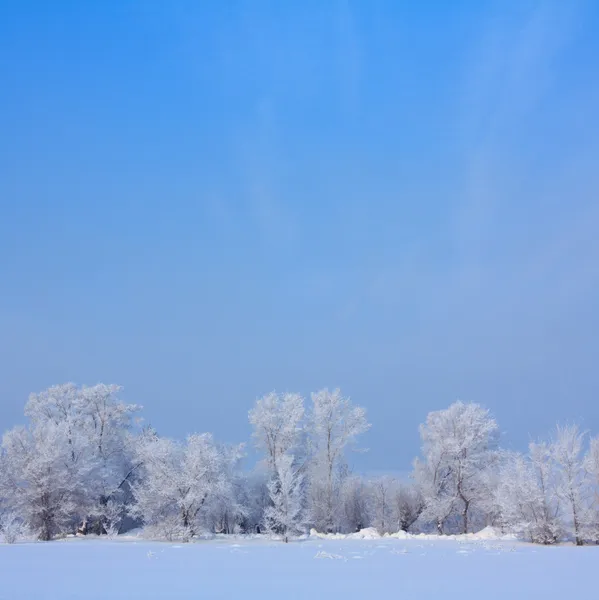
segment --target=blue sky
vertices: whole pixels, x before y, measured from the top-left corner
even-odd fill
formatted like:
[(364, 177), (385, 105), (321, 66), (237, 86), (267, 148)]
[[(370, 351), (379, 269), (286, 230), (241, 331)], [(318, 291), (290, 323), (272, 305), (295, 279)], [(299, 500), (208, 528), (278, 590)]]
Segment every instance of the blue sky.
[(364, 443), (371, 451), (353, 460), (359, 469), (406, 469), (418, 450), (418, 426), (428, 413), (459, 399), (483, 403), (497, 416), (508, 447), (521, 448), (559, 421), (572, 420), (599, 434), (599, 38), (598, 2), (396, 2), (392, 1), (270, 2), (5, 2), (0, 3), (0, 430), (23, 421), (22, 408), (29, 393), (62, 381), (122, 383), (127, 399), (144, 404), (146, 419), (169, 437), (210, 430), (225, 442), (249, 439), (247, 412), (256, 397), (273, 389), (303, 392), (337, 386), (368, 409), (373, 426)]

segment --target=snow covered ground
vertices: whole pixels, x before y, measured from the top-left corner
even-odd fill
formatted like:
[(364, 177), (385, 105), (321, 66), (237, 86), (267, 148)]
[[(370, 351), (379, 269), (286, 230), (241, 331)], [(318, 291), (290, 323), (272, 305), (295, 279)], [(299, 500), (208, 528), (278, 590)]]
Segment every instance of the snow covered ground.
[(324, 539), (313, 537), (287, 544), (267, 539), (218, 538), (187, 544), (150, 542), (128, 536), (118, 540), (77, 538), (47, 543), (23, 543), (10, 546), (0, 544), (0, 600), (125, 600), (236, 599), (251, 600), (331, 599), (360, 600), (395, 598), (408, 600), (431, 599), (536, 599), (593, 598), (597, 596), (596, 570), (599, 563), (599, 547), (541, 547), (508, 540), (489, 539), (484, 535), (462, 539), (436, 539), (432, 536), (370, 539)]

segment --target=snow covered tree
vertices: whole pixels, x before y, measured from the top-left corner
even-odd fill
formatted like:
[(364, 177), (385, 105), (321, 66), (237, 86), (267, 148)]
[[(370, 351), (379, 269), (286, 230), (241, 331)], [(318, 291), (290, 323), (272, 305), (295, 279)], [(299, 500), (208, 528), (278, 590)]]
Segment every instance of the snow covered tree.
[(271, 478), (270, 472), (263, 468), (263, 465), (258, 465), (253, 471), (242, 476), (242, 481), (239, 488), (239, 503), (243, 508), (243, 514), (239, 524), (241, 533), (260, 533), (264, 524), (264, 517), (266, 509), (271, 505), (270, 495), (268, 488), (268, 484)]
[(301, 395), (294, 393), (277, 394), (276, 392), (272, 392), (257, 400), (255, 407), (249, 411), (249, 420), (254, 429), (253, 436), (257, 448), (265, 452), (268, 466), (272, 473), (276, 473), (278, 457), (288, 452), (293, 452), (300, 441), (302, 430), (302, 423), (304, 416), (304, 401)]
[(453, 484), (451, 468), (444, 462), (444, 455), (441, 448), (427, 448), (425, 461), (417, 458), (414, 462), (414, 478), (421, 493), (424, 501), (424, 506), (419, 519), (425, 523), (433, 523), (438, 533), (443, 535), (445, 524), (453, 513), (457, 502)]
[(77, 505), (76, 511), (84, 523), (82, 530), (87, 530), (91, 526), (98, 534), (106, 531), (105, 522), (116, 509), (117, 504), (122, 505), (126, 496), (128, 483), (136, 468), (132, 460), (134, 440), (131, 433), (135, 415), (139, 410), (140, 406), (119, 402), (120, 386), (101, 384), (79, 387), (72, 383), (68, 383), (51, 387), (38, 394), (31, 394), (24, 410), (33, 428), (41, 430), (47, 427), (59, 427), (64, 437), (63, 442), (68, 450), (69, 469), (74, 472), (79, 483), (78, 494), (72, 499)]
[(227, 534), (240, 532), (244, 527), (250, 510), (247, 504), (247, 496), (243, 487), (246, 483), (246, 478), (238, 472), (238, 464), (243, 455), (243, 445), (231, 447), (221, 447), (226, 456), (223, 462), (223, 472), (220, 484), (215, 491), (207, 500), (205, 513), (206, 517), (204, 521), (206, 529), (215, 533), (222, 533)]
[[(599, 437), (590, 439), (589, 448), (584, 460), (584, 467), (592, 480), (592, 484), (595, 488), (595, 493), (599, 495), (599, 490), (597, 488), (599, 485)], [(599, 501), (599, 496), (595, 499)]]
[(395, 531), (396, 523), (394, 516), (394, 497), (397, 487), (397, 483), (394, 478), (387, 476), (382, 476), (370, 482), (373, 524), (381, 535)]
[(442, 532), (445, 523), (454, 511), (459, 511), (462, 533), (468, 532), (470, 514), (483, 500), (485, 489), (484, 481), (486, 471), (493, 465), (498, 435), (498, 426), (487, 410), (476, 404), (457, 401), (447, 409), (429, 413), (425, 424), (420, 426), (423, 460), (415, 462), (415, 476), (424, 497), (425, 505), (423, 516), (432, 519), (436, 524), (438, 531)]
[(188, 539), (196, 534), (201, 523), (201, 512), (205, 505), (214, 497), (221, 497), (227, 494), (230, 486), (230, 464), (239, 460), (241, 447), (228, 448), (216, 444), (210, 434), (195, 434), (188, 437), (184, 444), (167, 439), (149, 435), (138, 447), (138, 459), (143, 465), (143, 477), (131, 487), (135, 501), (130, 514), (141, 519), (160, 537)]
[(94, 492), (94, 511), (98, 518), (99, 534), (105, 527), (105, 523), (113, 522), (118, 506), (123, 507), (131, 480), (139, 466), (133, 457), (135, 449), (136, 438), (131, 433), (136, 420), (136, 414), (142, 408), (137, 405), (120, 402), (117, 395), (121, 390), (120, 386), (99, 384), (92, 387), (83, 387), (80, 392), (85, 416), (85, 435), (87, 442), (94, 451), (94, 467), (93, 477), (96, 484)]
[(340, 500), (341, 508), (341, 530), (347, 532), (356, 532), (366, 527), (370, 521), (369, 491), (363, 479), (354, 475), (343, 479), (341, 486)]
[(549, 447), (543, 443), (532, 443), (529, 448), (529, 457), (516, 453), (503, 453), (499, 473), (499, 483), (495, 492), (495, 499), (502, 527), (515, 533), (522, 534), (533, 543), (552, 544), (558, 541), (563, 533), (559, 516), (560, 508), (556, 494), (552, 459)]
[(588, 493), (589, 497), (587, 510), (584, 516), (584, 526), (585, 536), (591, 541), (599, 544), (599, 436), (591, 439), (587, 453), (585, 456), (583, 465), (588, 477), (588, 484), (589, 488)]
[(4, 454), (3, 497), (7, 498), (9, 510), (20, 517), (27, 527), (42, 540), (46, 541), (68, 530), (74, 531), (79, 515), (78, 511), (81, 486), (79, 475), (81, 471), (75, 468), (71, 459), (72, 448), (65, 442), (68, 438), (64, 423), (55, 424), (49, 422), (43, 427), (37, 426), (27, 429), (22, 427), (13, 429), (4, 435), (2, 445)]
[(0, 514), (0, 539), (4, 540), (5, 543), (9, 544), (13, 544), (27, 535), (27, 528), (18, 514), (12, 511), (5, 511)]
[(563, 502), (569, 513), (569, 522), (576, 545), (583, 545), (582, 529), (588, 507), (588, 503), (585, 494), (588, 489), (587, 474), (584, 468), (582, 452), (585, 434), (580, 432), (576, 425), (564, 426), (558, 426), (555, 439), (551, 446), (551, 452), (557, 468), (557, 493)]
[(343, 397), (339, 389), (331, 391), (324, 389), (312, 394), (312, 408), (309, 421), (309, 428), (312, 462), (310, 472), (310, 517), (313, 524), (320, 530), (329, 532), (338, 529), (340, 505), (339, 497), (343, 476), (346, 472), (345, 451), (348, 446), (354, 443), (357, 437), (368, 430), (370, 426), (366, 419), (366, 412), (363, 408), (353, 405), (349, 398)]
[(415, 484), (399, 483), (394, 486), (392, 493), (392, 511), (397, 531), (403, 531), (407, 532), (418, 519), (424, 508), (424, 501), (420, 490)]
[(287, 544), (290, 535), (298, 534), (302, 531), (303, 519), (303, 495), (302, 491), (303, 477), (296, 465), (294, 457), (288, 453), (277, 456), (277, 465), (275, 475), (268, 486), (271, 501), (272, 505), (266, 508), (264, 520), (267, 531), (283, 535), (283, 539)]

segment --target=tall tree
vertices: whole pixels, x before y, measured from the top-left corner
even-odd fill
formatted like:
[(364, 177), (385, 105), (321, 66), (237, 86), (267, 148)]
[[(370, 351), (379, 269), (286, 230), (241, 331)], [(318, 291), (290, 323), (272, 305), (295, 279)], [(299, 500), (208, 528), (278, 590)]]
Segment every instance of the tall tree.
[(309, 422), (309, 427), (312, 461), (310, 477), (311, 519), (316, 527), (325, 531), (333, 531), (339, 527), (338, 511), (340, 507), (339, 496), (343, 475), (346, 471), (345, 452), (346, 448), (355, 442), (356, 438), (370, 428), (364, 408), (353, 405), (350, 399), (343, 396), (338, 388), (334, 390), (323, 389), (312, 394), (312, 407)]

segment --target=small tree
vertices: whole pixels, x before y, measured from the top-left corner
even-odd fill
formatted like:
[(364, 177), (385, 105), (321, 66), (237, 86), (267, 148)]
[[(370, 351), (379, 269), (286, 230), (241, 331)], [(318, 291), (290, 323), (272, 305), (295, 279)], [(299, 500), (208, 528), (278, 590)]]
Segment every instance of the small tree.
[(373, 521), (374, 525), (380, 534), (388, 533), (394, 530), (396, 523), (394, 517), (394, 495), (397, 487), (397, 483), (392, 477), (384, 476), (372, 481), (370, 485)]
[(343, 529), (348, 532), (356, 532), (366, 527), (370, 520), (370, 504), (369, 491), (362, 478), (355, 476), (349, 476), (343, 480), (341, 490), (341, 508), (342, 516), (341, 520)]
[(102, 505), (100, 513), (96, 515), (103, 531), (111, 538), (115, 537), (119, 534), (125, 511), (124, 504), (115, 497), (109, 499)]
[(289, 536), (301, 532), (303, 521), (303, 512), (302, 491), (303, 477), (294, 465), (294, 457), (288, 454), (278, 456), (276, 476), (270, 481), (268, 488), (272, 505), (265, 510), (265, 525), (268, 532), (281, 534), (285, 543), (289, 542)]
[(392, 491), (392, 499), (394, 520), (398, 530), (407, 532), (418, 519), (424, 509), (424, 501), (421, 492), (418, 487), (412, 484), (397, 484)]
[(8, 544), (13, 544), (25, 536), (27, 532), (27, 528), (20, 517), (15, 513), (11, 511), (6, 511), (0, 515), (0, 537)]

